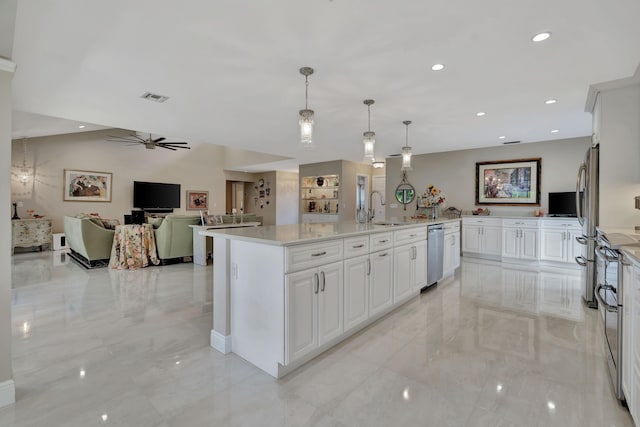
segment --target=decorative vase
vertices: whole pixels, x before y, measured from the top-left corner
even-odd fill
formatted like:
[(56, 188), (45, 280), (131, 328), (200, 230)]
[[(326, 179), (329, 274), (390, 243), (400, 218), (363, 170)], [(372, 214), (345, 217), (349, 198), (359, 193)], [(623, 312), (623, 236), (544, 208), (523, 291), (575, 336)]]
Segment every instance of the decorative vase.
[(436, 220), (438, 217), (439, 212), (439, 208), (438, 205), (428, 205), (427, 208), (427, 217), (432, 220)]
[(13, 208), (14, 210), (12, 220), (18, 220), (20, 219), (17, 212), (17, 203), (13, 203)]
[(317, 186), (321, 187), (322, 185), (323, 187), (324, 182), (324, 178), (322, 177), (317, 177), (316, 182)]

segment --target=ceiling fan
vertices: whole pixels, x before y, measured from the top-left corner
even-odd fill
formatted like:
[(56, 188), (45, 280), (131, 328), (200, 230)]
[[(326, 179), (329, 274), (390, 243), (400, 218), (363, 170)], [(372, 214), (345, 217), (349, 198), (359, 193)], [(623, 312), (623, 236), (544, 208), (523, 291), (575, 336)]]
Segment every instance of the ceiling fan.
[(142, 144), (148, 149), (154, 149), (157, 147), (165, 148), (170, 150), (177, 151), (176, 148), (187, 149), (191, 148), (187, 146), (188, 142), (162, 142), (167, 139), (164, 137), (159, 137), (154, 139), (150, 133), (147, 139), (142, 138), (136, 134), (132, 134), (128, 136), (108, 136), (114, 139), (108, 139), (108, 141), (119, 142), (123, 142), (131, 144)]

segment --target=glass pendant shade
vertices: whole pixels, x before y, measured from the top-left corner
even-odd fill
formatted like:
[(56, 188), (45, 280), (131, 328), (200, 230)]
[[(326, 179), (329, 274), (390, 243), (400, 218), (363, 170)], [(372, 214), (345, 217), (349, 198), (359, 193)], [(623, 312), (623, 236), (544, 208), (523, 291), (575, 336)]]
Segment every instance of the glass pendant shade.
[(364, 145), (364, 158), (367, 159), (373, 160), (374, 156), (375, 138), (375, 132), (368, 131), (363, 133), (364, 137), (363, 141)]
[(314, 114), (313, 110), (304, 109), (306, 110), (300, 110), (299, 114), (300, 134), (300, 143), (303, 149), (314, 149), (313, 138), (313, 134)]
[(403, 172), (412, 170), (411, 163), (411, 157), (412, 155), (411, 148), (408, 144), (408, 130), (409, 126), (412, 122), (407, 120), (402, 122), (406, 127), (406, 142), (404, 147), (402, 147), (402, 165), (401, 170)]
[(401, 170), (404, 171), (408, 170), (412, 170), (411, 163), (411, 155), (412, 157), (411, 147), (407, 146), (406, 146), (402, 148), (402, 165)]
[(308, 108), (308, 85), (309, 87), (308, 77), (314, 73), (313, 67), (301, 67), (299, 73), (305, 76), (305, 109), (299, 110), (300, 138), (300, 144), (303, 149), (314, 149), (313, 137), (314, 111)]
[(373, 159), (372, 160), (372, 164), (373, 168), (379, 169), (384, 167), (384, 163), (385, 162)]

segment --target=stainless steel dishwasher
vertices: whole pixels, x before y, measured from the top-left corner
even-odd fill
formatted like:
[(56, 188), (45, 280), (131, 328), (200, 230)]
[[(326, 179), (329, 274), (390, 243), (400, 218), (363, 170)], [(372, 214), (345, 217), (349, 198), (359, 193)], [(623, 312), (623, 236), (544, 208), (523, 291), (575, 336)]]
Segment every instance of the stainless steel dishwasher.
[(427, 287), (431, 286), (441, 279), (443, 274), (443, 263), (444, 241), (444, 228), (443, 224), (428, 225), (428, 243), (427, 258), (428, 262), (427, 269)]

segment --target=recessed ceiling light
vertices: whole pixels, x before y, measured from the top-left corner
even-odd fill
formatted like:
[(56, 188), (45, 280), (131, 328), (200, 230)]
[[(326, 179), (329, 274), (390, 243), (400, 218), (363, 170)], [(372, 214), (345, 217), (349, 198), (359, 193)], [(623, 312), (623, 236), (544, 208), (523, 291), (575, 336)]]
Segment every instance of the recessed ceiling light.
[(546, 100), (545, 103), (546, 104), (555, 104), (557, 101), (554, 99), (548, 99), (550, 100)]
[(560, 131), (557, 129), (553, 129), (555, 130), (551, 130), (551, 133), (557, 133)]
[(503, 135), (504, 136), (499, 136), (499, 139), (504, 139), (507, 137)]
[(84, 129), (85, 127), (85, 125), (79, 125), (78, 128), (80, 129)]
[(479, 116), (483, 116), (487, 113), (483, 112), (480, 112), (476, 113), (476, 116), (481, 117)]
[(440, 71), (444, 69), (445, 67), (445, 65), (441, 64), (436, 64), (431, 67), (431, 69), (434, 71)]
[(542, 32), (533, 36), (531, 40), (534, 42), (541, 42), (550, 38), (551, 34), (551, 32)]

